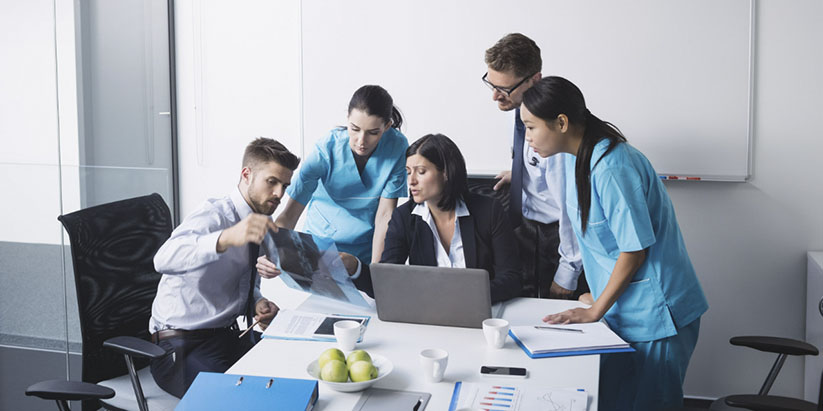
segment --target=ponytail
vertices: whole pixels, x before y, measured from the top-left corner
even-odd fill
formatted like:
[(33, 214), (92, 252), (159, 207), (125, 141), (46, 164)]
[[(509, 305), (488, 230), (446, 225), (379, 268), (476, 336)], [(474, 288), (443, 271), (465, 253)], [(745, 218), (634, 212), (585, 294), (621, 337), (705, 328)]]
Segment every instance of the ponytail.
[(392, 106), (392, 112), (391, 114), (392, 126), (390, 127), (400, 130), (403, 120), (402, 114), (396, 106)]
[[(603, 157), (614, 149), (620, 142), (626, 142), (626, 139), (617, 127), (596, 117), (586, 108), (584, 112), (585, 120), (585, 129), (583, 138), (576, 155), (575, 172), (575, 180), (579, 212), (581, 221), (581, 232), (585, 234), (588, 222), (591, 200), (591, 169), (595, 167)], [(596, 160), (595, 164), (591, 165), (594, 149), (598, 142), (604, 139), (609, 139), (609, 145), (605, 152)]]

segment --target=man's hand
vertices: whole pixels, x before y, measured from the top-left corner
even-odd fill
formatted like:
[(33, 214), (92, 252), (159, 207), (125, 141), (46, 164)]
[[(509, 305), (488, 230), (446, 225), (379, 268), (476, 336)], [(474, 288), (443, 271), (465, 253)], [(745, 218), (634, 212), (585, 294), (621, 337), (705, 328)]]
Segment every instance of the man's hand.
[(255, 309), (256, 314), (254, 318), (257, 322), (259, 319), (260, 323), (259, 324), (262, 330), (265, 330), (279, 310), (278, 306), (265, 298), (261, 298), (256, 304)]
[(588, 305), (592, 305), (594, 304), (594, 300), (592, 295), (589, 291), (589, 293), (585, 293), (579, 296), (578, 301)]
[(352, 255), (344, 252), (340, 252), (339, 254), (347, 271), (350, 276), (354, 275), (357, 269), (358, 263), (358, 259)]
[(233, 226), (222, 231), (218, 239), (216, 250), (219, 253), (225, 252), (229, 247), (241, 247), (250, 243), (254, 243), (258, 244), (262, 243), (266, 233), (270, 229), (276, 232), (278, 228), (270, 217), (262, 214), (252, 213)]
[(559, 313), (547, 315), (543, 319), (544, 322), (551, 324), (589, 323), (599, 321), (601, 317), (590, 308), (576, 308), (568, 310)]
[(256, 267), (258, 272), (262, 278), (270, 279), (278, 276), (282, 273), (276, 266), (276, 265), (269, 260), (266, 255), (258, 257)]
[(562, 299), (567, 300), (572, 298), (575, 290), (568, 290), (561, 286), (557, 283), (553, 281), (550, 288), (549, 293), (549, 298), (558, 299)]
[(511, 170), (507, 170), (499, 173), (494, 179), (501, 179), (494, 185), (493, 190), (497, 191), (506, 186), (510, 184), (511, 180)]

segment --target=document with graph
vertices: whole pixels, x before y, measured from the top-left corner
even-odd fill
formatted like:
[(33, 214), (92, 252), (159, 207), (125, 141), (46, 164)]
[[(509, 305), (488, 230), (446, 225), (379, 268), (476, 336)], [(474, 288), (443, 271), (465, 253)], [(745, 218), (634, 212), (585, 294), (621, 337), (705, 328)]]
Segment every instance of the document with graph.
[(534, 383), (523, 384), (523, 383), (512, 384), (456, 382), (448, 411), (470, 410), (511, 411), (587, 411), (588, 397), (587, 393), (584, 389), (564, 388), (553, 388)]

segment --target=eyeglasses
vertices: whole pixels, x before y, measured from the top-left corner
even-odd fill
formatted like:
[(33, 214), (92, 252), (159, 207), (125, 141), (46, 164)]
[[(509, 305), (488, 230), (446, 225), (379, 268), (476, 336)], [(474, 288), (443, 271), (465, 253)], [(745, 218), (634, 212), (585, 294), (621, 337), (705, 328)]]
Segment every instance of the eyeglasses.
[(513, 86), (509, 88), (505, 88), (500, 86), (495, 85), (487, 80), (488, 72), (483, 75), (481, 80), (493, 91), (496, 90), (506, 95), (506, 96), (510, 96), (513, 91), (523, 84), (536, 73), (527, 76), (519, 82)]

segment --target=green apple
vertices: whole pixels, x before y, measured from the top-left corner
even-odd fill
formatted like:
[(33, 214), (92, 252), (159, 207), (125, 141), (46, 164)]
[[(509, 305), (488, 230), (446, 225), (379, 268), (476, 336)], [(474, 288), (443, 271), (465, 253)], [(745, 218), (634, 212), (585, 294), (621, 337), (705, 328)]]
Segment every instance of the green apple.
[(343, 362), (345, 365), (345, 357), (342, 351), (336, 348), (330, 348), (323, 352), (318, 358), (318, 367), (322, 370), (327, 363), (332, 360), (337, 360)]
[(322, 367), (320, 375), (321, 379), (325, 381), (334, 382), (348, 382), (348, 375), (345, 363), (341, 361), (333, 359), (329, 361)]
[(351, 365), (359, 361), (366, 361), (372, 364), (372, 360), (370, 356), (366, 351), (362, 350), (354, 350), (347, 356), (346, 361), (348, 368), (351, 369)]
[(353, 382), (369, 381), (376, 378), (378, 374), (377, 368), (369, 361), (358, 361), (352, 364), (351, 363), (349, 374)]

